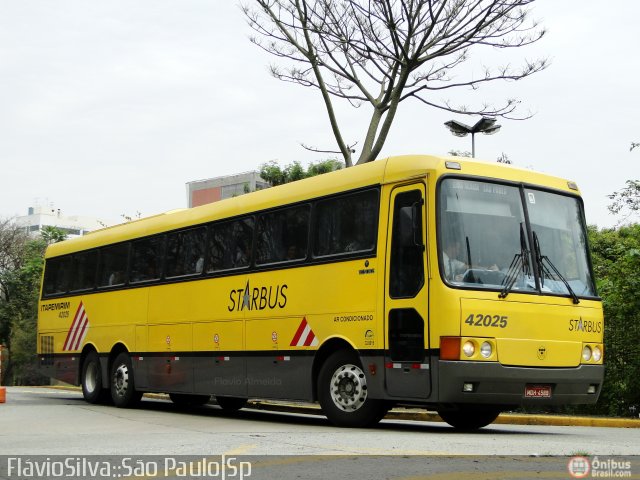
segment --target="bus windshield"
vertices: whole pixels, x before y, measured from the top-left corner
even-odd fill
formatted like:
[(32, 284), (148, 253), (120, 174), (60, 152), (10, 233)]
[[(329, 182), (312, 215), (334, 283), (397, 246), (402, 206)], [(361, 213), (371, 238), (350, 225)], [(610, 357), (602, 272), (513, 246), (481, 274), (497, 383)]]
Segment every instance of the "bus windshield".
[[(576, 296), (595, 296), (587, 255), (586, 236), (583, 225), (581, 205), (576, 198), (527, 188), (521, 193), (520, 187), (489, 182), (446, 178), (441, 184), (439, 201), (440, 255), (440, 267), (444, 280), (454, 286), (500, 290), (505, 294), (511, 291), (544, 293)], [(522, 198), (526, 201), (531, 233), (527, 228)]]

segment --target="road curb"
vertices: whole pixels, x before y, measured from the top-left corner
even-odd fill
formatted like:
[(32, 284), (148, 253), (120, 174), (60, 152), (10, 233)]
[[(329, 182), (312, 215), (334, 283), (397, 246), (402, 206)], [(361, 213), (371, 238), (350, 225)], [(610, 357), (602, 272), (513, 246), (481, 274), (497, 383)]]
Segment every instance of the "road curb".
[[(640, 428), (640, 419), (629, 418), (593, 417), (558, 415), (526, 414), (503, 413), (492, 423), (497, 424), (530, 425), (566, 426), (577, 426), (623, 428)], [(272, 401), (254, 400), (248, 402), (246, 407), (258, 410), (311, 415), (322, 415), (320, 407), (315, 404), (279, 402)], [(437, 413), (418, 409), (394, 408), (384, 418), (391, 420), (405, 420), (431, 422), (443, 422)], [(46, 388), (79, 391), (79, 387), (60, 385), (51, 386), (31, 387), (29, 388)], [(167, 395), (163, 394), (147, 393), (144, 397), (160, 399), (168, 399)]]

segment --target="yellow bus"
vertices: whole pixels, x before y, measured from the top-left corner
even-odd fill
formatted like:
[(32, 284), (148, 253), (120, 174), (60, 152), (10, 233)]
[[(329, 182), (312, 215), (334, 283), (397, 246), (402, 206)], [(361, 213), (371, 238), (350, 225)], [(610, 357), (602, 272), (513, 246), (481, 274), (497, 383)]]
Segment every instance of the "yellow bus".
[(39, 309), (38, 338), (40, 366), (49, 376), (81, 386), (88, 403), (111, 398), (117, 407), (133, 407), (145, 392), (165, 392), (178, 404), (203, 404), (213, 396), (223, 409), (241, 409), (249, 398), (318, 401), (331, 423), (343, 426), (367, 426), (379, 421), (394, 404), (435, 409), (445, 421), (456, 428), (475, 429), (492, 423), (500, 412), (518, 406), (541, 406), (595, 403), (603, 382), (603, 312), (594, 285), (581, 198), (574, 182), (501, 164), (430, 156), (402, 156), (386, 159), (195, 208), (150, 217), (52, 245), (47, 250)]

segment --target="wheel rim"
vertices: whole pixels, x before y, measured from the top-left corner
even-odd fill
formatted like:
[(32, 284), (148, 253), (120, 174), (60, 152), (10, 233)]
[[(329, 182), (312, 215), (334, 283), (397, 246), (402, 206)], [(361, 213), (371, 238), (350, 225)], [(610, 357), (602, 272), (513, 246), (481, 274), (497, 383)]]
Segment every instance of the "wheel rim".
[(117, 396), (121, 397), (125, 396), (129, 387), (129, 371), (127, 365), (122, 364), (117, 367), (114, 373), (114, 382), (115, 392)]
[(332, 400), (336, 407), (347, 412), (352, 412), (358, 410), (365, 403), (367, 396), (366, 378), (364, 373), (358, 366), (351, 364), (347, 364), (339, 367), (334, 373), (331, 379), (330, 390)]
[(88, 393), (92, 393), (95, 391), (98, 383), (98, 368), (95, 362), (91, 362), (87, 367), (85, 374), (85, 387)]

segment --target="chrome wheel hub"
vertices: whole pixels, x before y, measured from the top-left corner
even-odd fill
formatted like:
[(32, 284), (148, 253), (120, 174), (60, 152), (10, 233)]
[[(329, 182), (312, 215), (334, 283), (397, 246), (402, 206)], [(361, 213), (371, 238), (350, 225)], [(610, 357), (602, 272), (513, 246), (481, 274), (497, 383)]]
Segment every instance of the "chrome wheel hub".
[(358, 366), (351, 364), (346, 364), (338, 368), (334, 373), (331, 379), (330, 390), (332, 401), (340, 409), (347, 412), (352, 412), (358, 410), (365, 403), (367, 396), (367, 391), (366, 378), (364, 373)]
[(98, 367), (95, 362), (91, 362), (87, 367), (85, 374), (85, 381), (84, 381), (87, 392), (91, 393), (95, 391), (98, 386)]
[(117, 367), (114, 373), (114, 377), (113, 379), (115, 390), (116, 395), (120, 397), (125, 396), (129, 388), (129, 371), (127, 365), (122, 364)]

